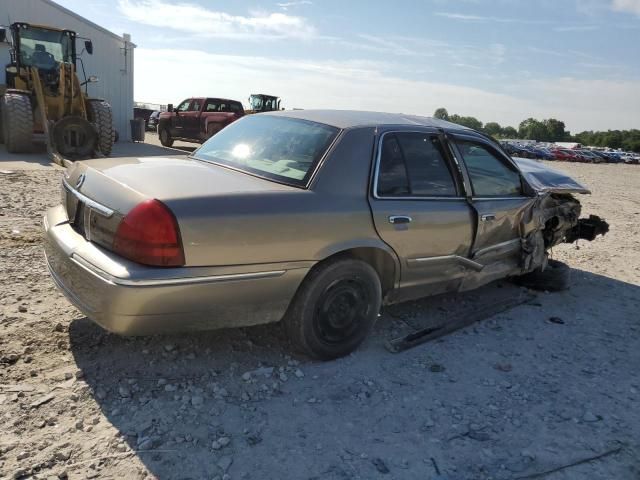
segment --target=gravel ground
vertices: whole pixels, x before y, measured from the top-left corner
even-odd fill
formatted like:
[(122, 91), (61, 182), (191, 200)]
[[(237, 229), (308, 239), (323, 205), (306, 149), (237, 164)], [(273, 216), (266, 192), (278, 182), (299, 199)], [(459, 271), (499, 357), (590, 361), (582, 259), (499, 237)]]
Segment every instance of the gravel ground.
[(594, 196), (583, 196), (584, 213), (599, 213), (611, 223), (611, 231), (604, 239), (556, 248), (553, 256), (571, 264), (574, 287), (564, 293), (538, 294), (534, 300), (436, 341), (396, 355), (385, 351), (384, 341), (401, 333), (527, 292), (504, 281), (467, 294), (446, 296), (389, 307), (365, 345), (349, 358), (321, 364), (293, 355), (278, 325), (167, 337), (125, 338), (108, 334), (85, 318), (58, 293), (48, 276), (41, 248), (41, 217), (46, 207), (58, 204), (60, 169), (0, 173), (0, 272), (0, 478), (323, 479), (640, 479), (640, 194), (640, 166), (556, 164), (594, 189)]

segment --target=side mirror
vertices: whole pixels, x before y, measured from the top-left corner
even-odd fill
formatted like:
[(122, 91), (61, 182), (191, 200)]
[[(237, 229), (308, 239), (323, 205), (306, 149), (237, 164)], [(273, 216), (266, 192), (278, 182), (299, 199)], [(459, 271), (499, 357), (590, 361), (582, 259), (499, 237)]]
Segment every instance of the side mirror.
[(0, 43), (2, 43), (6, 42), (7, 35), (6, 34), (6, 29), (2, 28), (0, 30)]
[(85, 48), (86, 50), (89, 55), (92, 55), (93, 53), (93, 45), (91, 40), (87, 40), (84, 42)]
[(168, 112), (173, 112), (174, 110), (173, 104), (168, 104), (167, 109)]

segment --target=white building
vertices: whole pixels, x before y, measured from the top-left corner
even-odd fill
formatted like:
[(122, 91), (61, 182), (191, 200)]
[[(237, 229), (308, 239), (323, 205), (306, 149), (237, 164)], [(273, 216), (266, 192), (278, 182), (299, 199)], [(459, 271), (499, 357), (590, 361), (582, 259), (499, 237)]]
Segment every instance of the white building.
[[(87, 76), (96, 75), (100, 81), (88, 85), (88, 96), (107, 100), (112, 106), (115, 127), (119, 133), (120, 141), (131, 139), (129, 121), (133, 116), (134, 45), (127, 33), (121, 37), (61, 6), (50, 0), (0, 0), (0, 25), (7, 26), (14, 22), (23, 22), (43, 25), (75, 31), (79, 36), (91, 39), (93, 43), (93, 55), (89, 55), (85, 52), (81, 55)], [(9, 63), (9, 51), (7, 43), (0, 43), (0, 85), (5, 83), (4, 65)], [(77, 39), (78, 54), (83, 50), (84, 44), (82, 39)], [(82, 81), (82, 69), (78, 64), (78, 72)]]

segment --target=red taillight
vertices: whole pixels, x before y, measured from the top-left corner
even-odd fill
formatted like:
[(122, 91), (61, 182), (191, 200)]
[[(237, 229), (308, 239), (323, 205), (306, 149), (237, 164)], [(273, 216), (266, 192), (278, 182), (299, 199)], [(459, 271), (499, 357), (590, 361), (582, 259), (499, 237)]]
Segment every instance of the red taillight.
[(119, 224), (113, 243), (113, 250), (121, 256), (142, 264), (157, 266), (181, 266), (185, 263), (178, 224), (173, 214), (164, 204), (157, 200), (147, 200), (134, 207)]

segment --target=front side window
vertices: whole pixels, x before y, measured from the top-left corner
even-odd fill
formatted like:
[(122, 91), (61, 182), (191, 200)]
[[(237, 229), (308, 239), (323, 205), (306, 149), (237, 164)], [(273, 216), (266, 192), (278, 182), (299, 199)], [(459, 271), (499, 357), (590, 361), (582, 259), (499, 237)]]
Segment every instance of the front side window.
[(388, 134), (383, 138), (378, 176), (377, 194), (382, 197), (407, 196), (442, 197), (457, 196), (456, 186), (448, 166), (440, 141), (436, 136), (422, 133), (407, 132)]
[(199, 100), (195, 99), (197, 100), (193, 100), (188, 111), (196, 111), (196, 112), (200, 111), (201, 105), (201, 100)]
[(184, 100), (176, 109), (177, 111), (184, 112), (188, 110), (191, 102), (190, 100)]
[(335, 127), (304, 120), (266, 115), (251, 115), (243, 118), (229, 125), (205, 142), (194, 154), (195, 158), (230, 167), (268, 179), (304, 187), (310, 178), (315, 167), (340, 131)]
[(486, 146), (470, 141), (458, 141), (457, 144), (468, 170), (472, 185), (474, 195), (484, 197), (501, 197), (522, 196), (522, 187), (519, 173), (512, 166), (508, 165), (504, 162)]

